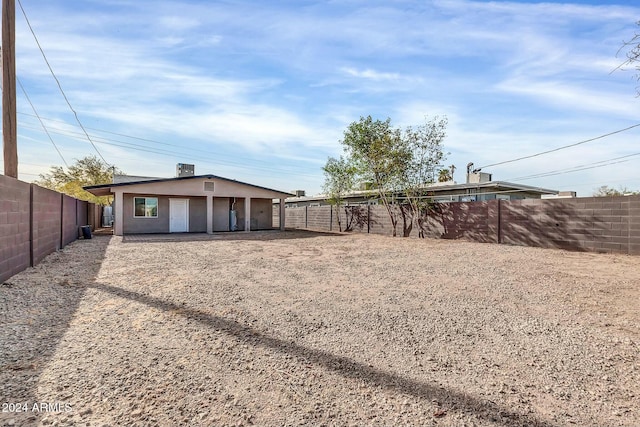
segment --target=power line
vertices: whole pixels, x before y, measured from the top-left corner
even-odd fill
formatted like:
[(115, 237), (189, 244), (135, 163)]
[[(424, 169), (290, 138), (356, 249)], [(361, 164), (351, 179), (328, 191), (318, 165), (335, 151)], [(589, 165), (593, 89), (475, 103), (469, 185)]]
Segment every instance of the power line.
[[(119, 147), (137, 151), (161, 155), (174, 158), (177, 156), (185, 156), (184, 152), (173, 151), (151, 147), (148, 147), (138, 144), (98, 137), (94, 137), (96, 143)], [(249, 166), (240, 162), (210, 160), (215, 157), (209, 156), (199, 156), (198, 159), (211, 164), (217, 164), (226, 166), (237, 167), (247, 170), (257, 169), (292, 174), (299, 176), (315, 177), (316, 175), (311, 174), (289, 169), (277, 168), (272, 168), (265, 166)], [(60, 130), (61, 131), (52, 130), (53, 128), (49, 127), (49, 131), (54, 134), (64, 135), (76, 139), (80, 139), (80, 133)], [(34, 125), (26, 125), (22, 123), (19, 128), (34, 130), (42, 130)]]
[[(153, 147), (149, 147), (144, 145), (118, 140), (94, 136), (93, 138), (96, 143), (109, 145), (144, 152), (174, 157), (177, 155), (183, 157), (186, 153)], [(272, 171), (290, 173), (302, 176), (315, 176), (304, 172), (290, 169), (278, 168), (274, 168), (261, 165), (255, 165), (249, 166), (244, 162), (236, 162), (229, 160), (219, 161), (220, 157), (209, 151), (194, 149), (189, 150), (198, 151), (208, 155), (205, 157), (198, 157), (202, 159), (212, 159), (214, 155), (218, 161), (212, 161), (213, 164), (221, 164), (227, 166), (238, 166), (244, 169), (259, 169), (268, 171)], [(57, 128), (49, 126), (49, 132), (56, 134), (78, 139), (83, 134), (63, 129)], [(39, 128), (29, 124), (21, 123), (20, 127), (25, 129), (40, 130)], [(185, 148), (172, 144), (165, 143), (163, 144), (180, 148)]]
[(17, 1), (28, 26), (45, 61), (52, 75), (55, 80), (60, 91), (67, 104), (73, 113), (78, 124), (83, 131), (87, 139), (93, 147), (105, 164), (109, 165), (109, 164), (98, 149), (90, 137), (80, 120), (76, 111), (72, 106), (63, 89), (59, 80), (55, 74), (48, 60), (32, 27), (20, 0)]
[(34, 112), (39, 121), (52, 144), (62, 160), (66, 167), (69, 168), (68, 164), (49, 133), (44, 123), (38, 114), (34, 105), (31, 101), (26, 91), (19, 78), (15, 78), (21, 88), (24, 95)]
[(478, 169), (483, 169), (489, 167), (495, 166), (527, 159), (562, 150), (568, 148), (583, 144), (607, 137), (619, 133), (624, 132), (637, 127), (640, 126), (640, 123), (618, 130), (609, 133), (585, 140), (553, 149), (534, 154), (513, 159), (483, 166)]
[(629, 157), (640, 156), (640, 152), (632, 154), (614, 158), (596, 162), (583, 165), (580, 165), (569, 168), (546, 172), (541, 173), (522, 177), (508, 179), (507, 181), (518, 181), (563, 174), (575, 172), (597, 168), (625, 162), (630, 161)]

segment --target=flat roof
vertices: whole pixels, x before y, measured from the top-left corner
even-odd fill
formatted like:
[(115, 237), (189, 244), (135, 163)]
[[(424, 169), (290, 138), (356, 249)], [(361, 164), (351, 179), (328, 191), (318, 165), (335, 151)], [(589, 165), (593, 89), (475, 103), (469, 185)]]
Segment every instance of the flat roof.
[[(558, 191), (544, 188), (519, 184), (503, 181), (488, 181), (490, 182), (476, 183), (450, 184), (442, 185), (444, 184), (426, 186), (421, 189), (427, 192), (433, 192), (435, 197), (440, 193), (445, 193), (449, 191), (483, 188), (508, 189), (533, 192), (541, 194), (558, 194)], [(350, 192), (344, 195), (343, 198), (358, 197), (374, 196), (378, 194), (378, 190), (360, 190)], [(308, 201), (325, 200), (328, 196), (323, 194), (314, 196), (292, 197), (286, 200), (291, 202), (298, 201)]]

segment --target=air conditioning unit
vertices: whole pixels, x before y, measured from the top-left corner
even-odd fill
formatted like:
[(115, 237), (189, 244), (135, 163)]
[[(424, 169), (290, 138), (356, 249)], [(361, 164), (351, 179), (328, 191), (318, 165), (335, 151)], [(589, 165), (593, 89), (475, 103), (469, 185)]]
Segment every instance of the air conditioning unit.
[(176, 177), (183, 177), (194, 176), (195, 166), (191, 164), (178, 163), (176, 167)]

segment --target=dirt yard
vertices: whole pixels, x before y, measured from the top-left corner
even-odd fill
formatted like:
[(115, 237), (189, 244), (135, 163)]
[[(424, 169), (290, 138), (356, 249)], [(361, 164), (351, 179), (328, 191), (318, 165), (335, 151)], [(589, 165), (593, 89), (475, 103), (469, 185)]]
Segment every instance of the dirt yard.
[(640, 258), (454, 241), (406, 239), (367, 235), (336, 235), (289, 231), (217, 236), (190, 236), (169, 242), (162, 236), (145, 239), (102, 236), (76, 242), (0, 286), (0, 425), (107, 426), (232, 426), (355, 425), (484, 426), (640, 426)]

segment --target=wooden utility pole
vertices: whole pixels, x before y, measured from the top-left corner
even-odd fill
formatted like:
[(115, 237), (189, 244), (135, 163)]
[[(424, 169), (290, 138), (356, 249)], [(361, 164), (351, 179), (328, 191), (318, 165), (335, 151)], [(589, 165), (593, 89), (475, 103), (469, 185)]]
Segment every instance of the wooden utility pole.
[(4, 175), (18, 178), (17, 133), (16, 104), (16, 84), (15, 61), (15, 0), (2, 0), (2, 116), (3, 138)]

